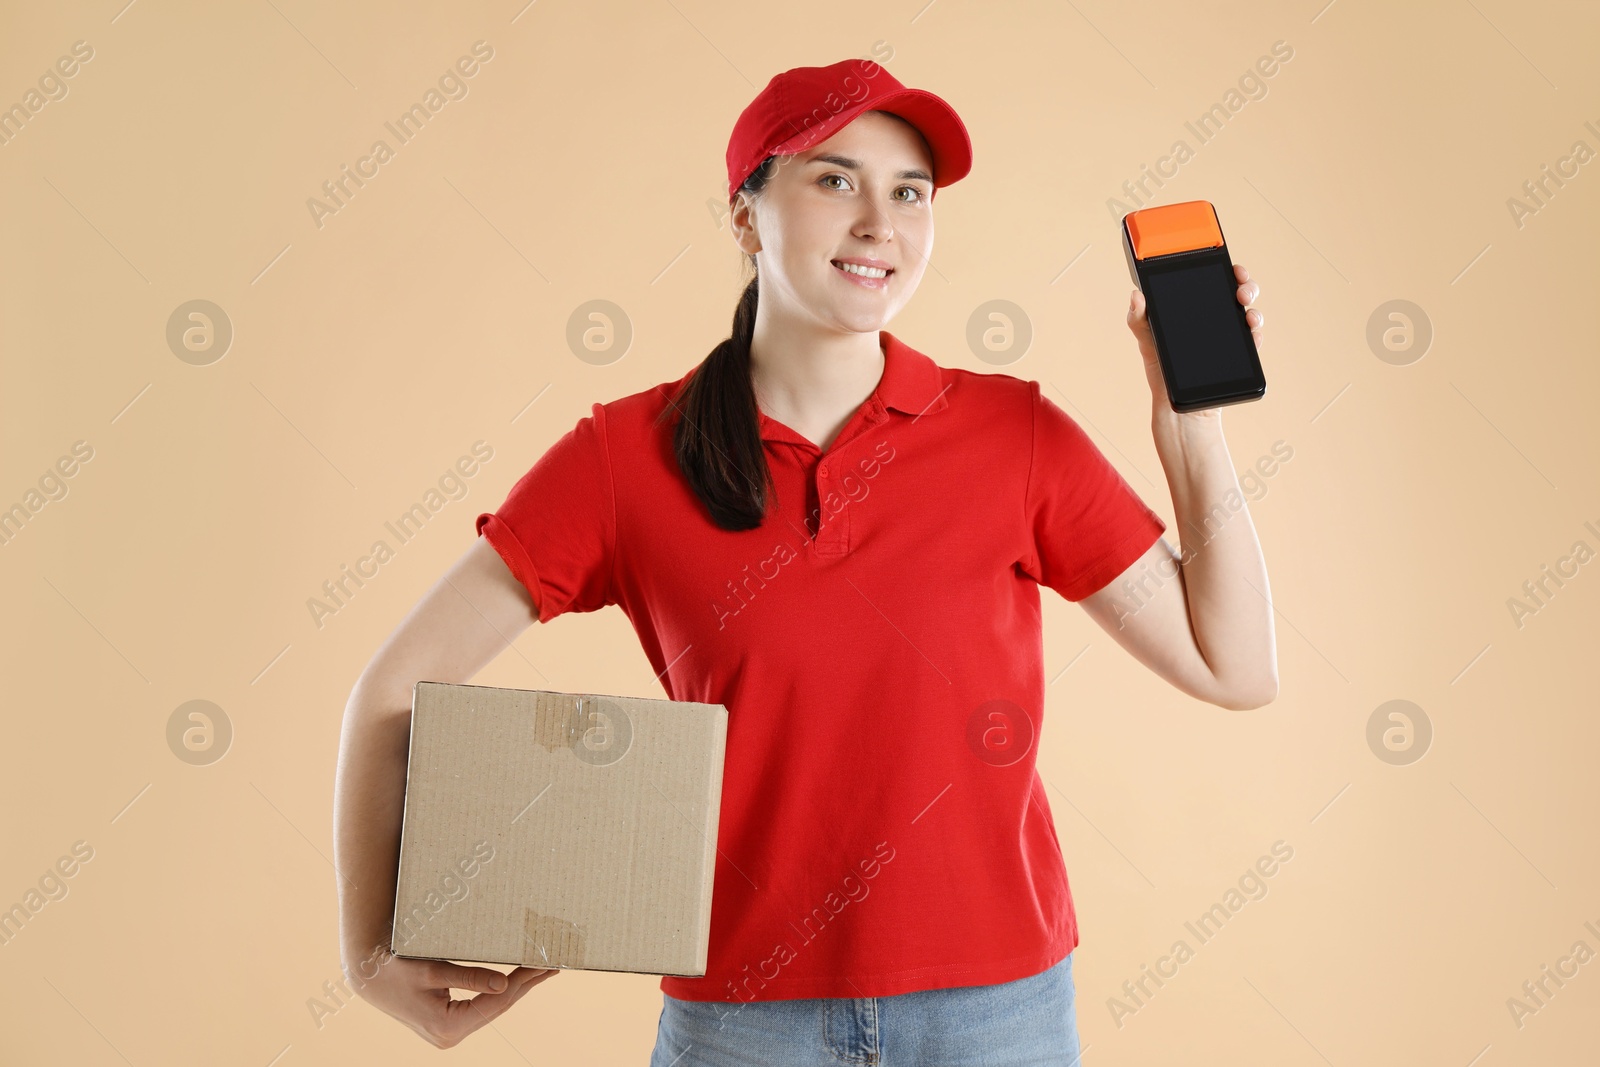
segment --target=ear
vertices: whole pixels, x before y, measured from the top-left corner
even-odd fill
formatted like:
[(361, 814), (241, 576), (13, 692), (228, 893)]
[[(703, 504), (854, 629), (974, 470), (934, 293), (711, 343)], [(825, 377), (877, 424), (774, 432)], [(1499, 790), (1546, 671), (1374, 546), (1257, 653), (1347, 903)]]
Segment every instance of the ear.
[(741, 191), (736, 193), (730, 204), (729, 222), (735, 240), (740, 249), (746, 253), (753, 254), (762, 250), (754, 212), (750, 199), (746, 194)]

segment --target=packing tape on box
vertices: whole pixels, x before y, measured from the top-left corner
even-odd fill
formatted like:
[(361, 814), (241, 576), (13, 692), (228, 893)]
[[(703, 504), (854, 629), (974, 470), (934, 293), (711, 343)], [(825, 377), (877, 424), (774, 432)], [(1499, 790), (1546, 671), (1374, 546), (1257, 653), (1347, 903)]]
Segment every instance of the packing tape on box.
[(582, 927), (566, 919), (542, 914), (530, 907), (525, 909), (523, 933), (528, 942), (524, 965), (536, 967), (559, 966), (582, 968), (585, 963), (585, 935)]
[(572, 748), (582, 729), (581, 699), (572, 705), (561, 699), (552, 699), (551, 695), (542, 694), (535, 711), (534, 730), (534, 740), (551, 752)]

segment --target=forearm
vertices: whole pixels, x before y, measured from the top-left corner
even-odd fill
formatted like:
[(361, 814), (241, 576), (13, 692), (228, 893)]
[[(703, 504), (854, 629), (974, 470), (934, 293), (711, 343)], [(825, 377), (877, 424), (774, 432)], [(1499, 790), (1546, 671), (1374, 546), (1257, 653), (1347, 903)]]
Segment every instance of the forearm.
[(1261, 547), (1223, 435), (1220, 411), (1181, 415), (1173, 411), (1162, 396), (1153, 409), (1152, 425), (1157, 451), (1169, 482), (1180, 540), (1179, 558), (1190, 623), (1198, 648), (1214, 678), (1217, 691), (1252, 707), (1270, 701), (1277, 693), (1275, 634), (1266, 567)]
[(354, 965), (371, 955), (376, 947), (390, 942), (405, 794), (410, 722), (409, 707), (393, 706), (363, 694), (360, 684), (348, 703), (343, 723), (334, 798), (334, 849), (338, 880), (341, 953), (347, 966)]

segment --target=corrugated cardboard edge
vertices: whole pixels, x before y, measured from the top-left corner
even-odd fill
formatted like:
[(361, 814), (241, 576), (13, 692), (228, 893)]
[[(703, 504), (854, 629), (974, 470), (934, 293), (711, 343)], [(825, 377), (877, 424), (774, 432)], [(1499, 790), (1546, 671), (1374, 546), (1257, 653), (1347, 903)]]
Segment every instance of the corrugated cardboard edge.
[[(713, 760), (713, 776), (708, 793), (717, 812), (717, 818), (712, 820), (702, 870), (702, 897), (700, 920), (709, 932), (712, 910), (716, 860), (719, 854), (718, 845), (725, 759)], [(721, 712), (714, 716), (714, 743), (717, 750), (725, 754), (728, 722), (728, 714), (725, 705), (711, 705)], [(686, 977), (703, 977), (706, 973), (709, 936), (698, 954), (696, 971)]]
[(408, 729), (408, 746), (403, 794), (402, 822), (399, 840), (399, 860), (397, 866), (394, 903), (391, 913), (391, 925), (388, 949), (396, 956), (403, 956), (396, 947), (395, 937), (399, 921), (399, 887), (404, 884), (405, 842), (410, 813), (409, 808), (410, 784), (415, 756), (415, 719), (417, 691), (421, 685), (438, 683), (419, 680), (413, 684), (410, 718)]

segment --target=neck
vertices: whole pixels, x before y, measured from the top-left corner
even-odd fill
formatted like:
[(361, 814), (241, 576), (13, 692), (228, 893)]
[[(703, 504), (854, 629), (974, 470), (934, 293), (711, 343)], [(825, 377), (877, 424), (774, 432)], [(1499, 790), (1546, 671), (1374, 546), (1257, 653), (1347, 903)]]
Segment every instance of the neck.
[(836, 431), (871, 394), (880, 382), (885, 366), (879, 331), (862, 333), (828, 331), (772, 320), (763, 304), (758, 309), (750, 350), (751, 377), (760, 408), (767, 415), (805, 434), (807, 428)]

